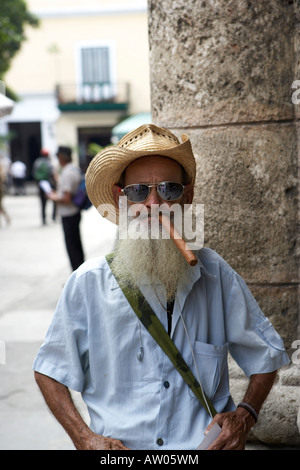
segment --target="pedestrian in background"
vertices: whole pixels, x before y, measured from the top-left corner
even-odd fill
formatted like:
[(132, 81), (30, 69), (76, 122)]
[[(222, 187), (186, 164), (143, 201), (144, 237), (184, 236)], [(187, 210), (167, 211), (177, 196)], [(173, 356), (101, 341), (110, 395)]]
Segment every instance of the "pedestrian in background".
[(67, 251), (70, 261), (73, 270), (77, 269), (84, 261), (84, 254), (81, 240), (80, 229), (80, 225), (81, 215), (80, 210), (73, 202), (72, 198), (76, 193), (81, 181), (81, 172), (79, 168), (72, 163), (72, 152), (70, 147), (60, 146), (58, 149), (57, 155), (61, 168), (61, 172), (58, 178), (57, 185), (57, 191), (51, 191), (47, 197), (57, 203), (57, 214), (61, 217), (65, 241)]
[(25, 195), (26, 191), (25, 188), (25, 182), (27, 169), (25, 163), (21, 161), (17, 160), (17, 161), (13, 162), (10, 168), (10, 173), (12, 177), (14, 188), (15, 186), (15, 195)]
[[(46, 206), (48, 198), (43, 187), (40, 183), (43, 181), (48, 181), (53, 191), (56, 187), (56, 179), (55, 170), (50, 159), (49, 153), (47, 149), (42, 149), (40, 153), (40, 157), (35, 160), (33, 167), (33, 176), (38, 185), (39, 196), (41, 204), (42, 225), (46, 225)], [(56, 217), (56, 204), (53, 200), (52, 220), (55, 221)]]
[(1, 225), (1, 216), (2, 214), (5, 218), (8, 225), (10, 222), (10, 218), (6, 210), (4, 209), (3, 204), (3, 197), (5, 193), (6, 174), (4, 168), (2, 164), (0, 162), (0, 227)]

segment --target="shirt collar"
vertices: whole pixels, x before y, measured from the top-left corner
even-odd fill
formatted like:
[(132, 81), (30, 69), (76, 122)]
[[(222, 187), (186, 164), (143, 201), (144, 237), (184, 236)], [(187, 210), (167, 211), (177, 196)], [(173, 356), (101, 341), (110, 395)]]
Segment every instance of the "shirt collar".
[(195, 254), (197, 255), (198, 263), (194, 266), (191, 267), (185, 280), (180, 284), (179, 289), (184, 289), (188, 286), (192, 287), (195, 283), (199, 279), (204, 275), (208, 277), (215, 278), (216, 278), (216, 276), (208, 271), (204, 264), (203, 263), (200, 258), (200, 250)]

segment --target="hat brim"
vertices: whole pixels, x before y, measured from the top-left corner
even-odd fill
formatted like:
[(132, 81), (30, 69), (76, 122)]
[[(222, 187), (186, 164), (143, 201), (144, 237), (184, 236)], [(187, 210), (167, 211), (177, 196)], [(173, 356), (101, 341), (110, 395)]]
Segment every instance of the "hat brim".
[(94, 157), (89, 166), (85, 175), (87, 193), (91, 202), (102, 216), (114, 223), (118, 225), (119, 211), (115, 206), (113, 195), (113, 186), (119, 182), (122, 174), (128, 165), (139, 158), (149, 156), (164, 156), (176, 161), (184, 168), (190, 181), (194, 184), (196, 171), (196, 165), (190, 141), (186, 136), (181, 136), (186, 140), (182, 143), (169, 149), (159, 150), (143, 150), (137, 151), (115, 146), (110, 147), (100, 152)]

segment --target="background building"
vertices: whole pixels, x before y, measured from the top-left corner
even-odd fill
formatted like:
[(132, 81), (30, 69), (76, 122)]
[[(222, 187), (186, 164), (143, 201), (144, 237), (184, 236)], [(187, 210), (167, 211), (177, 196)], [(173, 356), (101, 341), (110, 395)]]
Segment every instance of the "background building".
[(6, 83), (19, 95), (20, 101), (16, 103), (13, 113), (1, 122), (1, 134), (12, 132), (13, 136), (8, 147), (8, 153), (12, 160), (20, 159), (26, 163), (30, 177), (33, 163), (39, 154), (41, 148), (46, 148), (54, 155), (58, 145), (70, 145), (81, 166), (85, 166), (89, 145), (94, 142), (102, 147), (111, 143), (112, 129), (125, 117), (150, 111), (150, 86), (149, 82), (147, 6), (146, 0), (74, 0), (27, 0), (29, 10), (40, 18), (40, 26), (36, 29), (29, 28), (26, 32), (27, 39), (13, 61), (12, 66), (5, 78)]

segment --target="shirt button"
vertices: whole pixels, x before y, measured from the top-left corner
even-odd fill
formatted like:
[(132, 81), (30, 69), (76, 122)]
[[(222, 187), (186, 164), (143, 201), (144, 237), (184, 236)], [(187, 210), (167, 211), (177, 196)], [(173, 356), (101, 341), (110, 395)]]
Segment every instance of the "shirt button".
[(167, 381), (165, 381), (164, 384), (164, 386), (166, 389), (170, 387), (170, 383)]
[(163, 444), (164, 443), (162, 438), (158, 438), (156, 442), (159, 446), (162, 446)]

